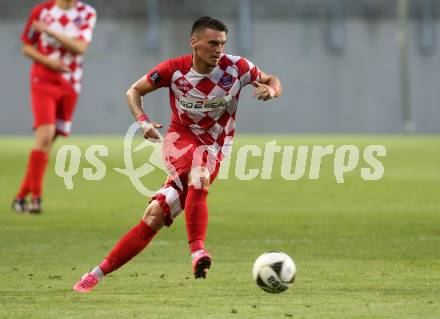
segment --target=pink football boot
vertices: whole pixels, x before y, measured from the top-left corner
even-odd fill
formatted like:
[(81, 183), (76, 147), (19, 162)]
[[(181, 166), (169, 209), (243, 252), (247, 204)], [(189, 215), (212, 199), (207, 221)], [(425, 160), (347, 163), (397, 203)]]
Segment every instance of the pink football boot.
[(193, 272), (196, 279), (200, 278), (204, 278), (205, 279), (207, 274), (207, 270), (211, 267), (212, 260), (209, 254), (206, 250), (202, 249), (195, 252), (191, 255), (193, 268)]
[(92, 273), (87, 273), (82, 276), (82, 278), (74, 285), (73, 290), (79, 292), (88, 292), (94, 288), (97, 285), (99, 281), (99, 277), (96, 275)]

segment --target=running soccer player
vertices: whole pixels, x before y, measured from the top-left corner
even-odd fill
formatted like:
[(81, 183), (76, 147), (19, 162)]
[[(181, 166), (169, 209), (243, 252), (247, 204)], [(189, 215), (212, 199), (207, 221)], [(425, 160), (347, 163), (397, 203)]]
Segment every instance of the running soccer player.
[[(52, 0), (40, 4), (34, 7), (26, 24), (22, 36), (23, 46), (22, 53), (33, 61), (30, 76), (30, 80), (32, 107), (34, 118), (35, 142), (29, 156), (26, 174), (19, 190), (12, 204), (13, 211), (21, 212), (41, 213), (43, 179), (48, 160), (48, 156), (57, 135), (69, 136), (71, 129), (72, 117), (81, 88), (81, 81), (83, 70), (83, 55), (92, 39), (92, 35), (96, 20), (96, 12), (92, 7), (77, 0)], [(26, 197), (31, 194), (31, 201), (29, 205)]]
[(142, 251), (163, 226), (170, 226), (175, 218), (184, 210), (189, 246), (191, 253), (194, 278), (205, 278), (212, 262), (211, 257), (204, 246), (208, 221), (207, 195), (209, 187), (216, 177), (220, 166), (220, 161), (229, 153), (235, 128), (236, 109), (240, 91), (245, 86), (252, 83), (256, 88), (252, 96), (265, 101), (281, 95), (281, 85), (278, 78), (260, 71), (253, 63), (242, 57), (225, 54), (224, 50), (228, 29), (222, 22), (210, 17), (203, 17), (193, 22), (190, 43), (194, 53), (162, 62), (132, 85), (127, 92), (127, 99), (130, 110), (143, 129), (145, 139), (160, 139), (157, 129), (163, 126), (150, 120), (143, 110), (143, 96), (163, 87), (169, 88), (172, 117), (171, 124), (162, 145), (163, 156), (169, 175), (168, 179), (161, 189), (153, 196), (140, 222), (122, 237), (106, 258), (92, 270), (84, 275), (72, 288), (79, 292), (88, 292), (106, 275), (116, 270)]

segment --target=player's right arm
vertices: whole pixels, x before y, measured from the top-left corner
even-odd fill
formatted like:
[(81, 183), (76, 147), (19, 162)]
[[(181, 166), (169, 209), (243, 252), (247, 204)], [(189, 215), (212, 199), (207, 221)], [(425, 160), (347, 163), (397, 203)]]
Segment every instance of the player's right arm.
[(40, 13), (45, 8), (45, 4), (40, 4), (33, 9), (26, 23), (22, 34), (21, 39), (23, 43), (22, 49), (22, 53), (27, 57), (34, 61), (43, 65), (55, 71), (60, 72), (67, 72), (69, 71), (68, 67), (64, 65), (60, 60), (50, 59), (39, 51), (36, 46), (41, 35), (33, 26), (34, 22), (39, 20)]
[(68, 72), (70, 71), (68, 67), (63, 64), (61, 60), (55, 59), (51, 59), (44, 55), (39, 52), (37, 48), (36, 49), (34, 45), (24, 43), (22, 47), (22, 53), (29, 58), (34, 61), (44, 65), (49, 68), (55, 71), (60, 72)]
[[(143, 98), (145, 95), (154, 91), (158, 88), (154, 86), (154, 85), (147, 81), (146, 77), (144, 76), (138, 80), (130, 87), (126, 93), (127, 103), (131, 113), (135, 119), (139, 120), (145, 114), (143, 106)], [(159, 123), (153, 122), (149, 120), (142, 120), (141, 126), (144, 132), (144, 137), (147, 139), (158, 139), (160, 138), (156, 130), (152, 128), (158, 129), (164, 126)]]
[(159, 88), (165, 87), (169, 87), (171, 83), (171, 78), (174, 71), (180, 62), (180, 63), (184, 60), (180, 57), (178, 58), (167, 60), (157, 65), (146, 74), (134, 83), (128, 90), (126, 94), (127, 98), (128, 106), (132, 114), (140, 123), (144, 131), (144, 137), (147, 139), (158, 139), (159, 137), (158, 133), (155, 129), (163, 127), (163, 125), (149, 120), (144, 111), (143, 104), (143, 97)]

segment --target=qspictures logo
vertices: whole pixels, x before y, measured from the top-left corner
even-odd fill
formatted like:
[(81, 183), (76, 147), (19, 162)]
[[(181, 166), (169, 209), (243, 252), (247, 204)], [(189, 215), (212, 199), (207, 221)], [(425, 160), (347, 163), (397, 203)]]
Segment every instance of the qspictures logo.
[[(319, 180), (321, 175), (324, 160), (332, 159), (332, 168), (325, 164), (325, 174), (332, 173), (335, 183), (345, 183), (345, 175), (360, 167), (360, 178), (365, 181), (378, 181), (385, 175), (385, 168), (381, 160), (388, 154), (384, 145), (368, 145), (361, 149), (355, 145), (283, 145), (278, 145), (276, 140), (265, 142), (264, 147), (254, 144), (241, 145), (237, 150), (222, 160), (217, 179), (229, 179), (234, 175), (238, 180), (247, 181), (256, 179), (269, 180), (279, 176), (287, 181), (297, 181), (302, 179)], [(155, 171), (159, 171), (173, 179), (178, 188), (183, 189), (180, 177), (172, 162), (162, 157), (162, 145), (166, 143), (168, 157), (178, 159), (192, 150), (192, 169), (199, 168), (203, 154), (208, 152), (208, 164), (217, 160), (220, 151), (210, 145), (201, 145), (194, 151), (192, 143), (180, 149), (173, 144), (181, 137), (175, 132), (167, 135), (166, 141), (161, 137), (160, 141), (153, 141), (145, 140), (135, 147), (135, 135), (140, 126), (135, 122), (128, 129), (123, 140), (123, 168), (111, 168), (129, 179), (134, 188), (140, 193), (151, 198), (158, 190), (146, 185), (143, 178)], [(105, 145), (90, 145), (83, 154), (80, 148), (76, 145), (64, 145), (58, 151), (56, 156), (55, 171), (58, 176), (63, 178), (65, 187), (70, 190), (74, 189), (74, 177), (79, 174), (81, 161), (85, 161), (87, 167), (82, 168), (82, 177), (89, 181), (99, 181), (105, 178), (108, 169), (102, 159), (110, 156), (109, 148)], [(140, 150), (151, 148), (150, 156), (145, 159), (139, 167), (135, 167), (135, 160), (139, 164)], [(259, 163), (260, 167), (255, 167), (255, 162)], [(215, 164), (206, 166), (214, 167)]]

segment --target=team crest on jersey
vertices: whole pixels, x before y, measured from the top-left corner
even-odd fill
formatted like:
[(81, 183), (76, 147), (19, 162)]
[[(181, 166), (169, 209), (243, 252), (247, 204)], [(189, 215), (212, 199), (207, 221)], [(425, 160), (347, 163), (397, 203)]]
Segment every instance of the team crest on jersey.
[(228, 75), (222, 77), (219, 82), (219, 86), (226, 90), (230, 88), (232, 86), (233, 82), (233, 76), (228, 74)]
[(80, 27), (82, 23), (82, 19), (79, 15), (78, 17), (76, 17), (73, 21), (74, 24), (78, 27)]
[(181, 79), (176, 80), (176, 82), (175, 82), (178, 89), (184, 93), (185, 93), (192, 89), (192, 86), (190, 82), (184, 78), (179, 78)]

